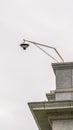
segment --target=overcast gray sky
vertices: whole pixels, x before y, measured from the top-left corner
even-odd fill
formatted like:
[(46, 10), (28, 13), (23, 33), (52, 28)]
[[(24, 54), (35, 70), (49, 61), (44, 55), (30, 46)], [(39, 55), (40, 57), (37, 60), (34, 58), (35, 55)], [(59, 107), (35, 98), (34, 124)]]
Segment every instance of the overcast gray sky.
[[(54, 46), (59, 52), (62, 56), (66, 62), (72, 62), (73, 60), (73, 0), (0, 0), (0, 130), (36, 130), (38, 129), (32, 116), (27, 104), (29, 102), (38, 101), (42, 101), (46, 100), (46, 98), (45, 94), (49, 92), (50, 90), (55, 89), (55, 78), (51, 65), (54, 61), (49, 57), (46, 55), (33, 45), (32, 45), (25, 51), (21, 50), (23, 49), (19, 47), (20, 42), (21, 44), (23, 40), (23, 38), (34, 41), (46, 44), (47, 45)], [(45, 50), (49, 52), (57, 58), (58, 58), (55, 53), (56, 52), (49, 50), (51, 49), (47, 49)]]

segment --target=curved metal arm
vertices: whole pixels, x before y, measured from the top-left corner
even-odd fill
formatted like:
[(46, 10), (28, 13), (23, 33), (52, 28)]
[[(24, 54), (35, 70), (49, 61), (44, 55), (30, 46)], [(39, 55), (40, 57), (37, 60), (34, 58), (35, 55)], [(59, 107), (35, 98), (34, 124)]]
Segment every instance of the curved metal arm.
[[(25, 39), (23, 39), (24, 42), (30, 42), (30, 43), (33, 43), (35, 46), (37, 46), (38, 48), (41, 49), (43, 52), (46, 53), (48, 56), (50, 56), (51, 58), (54, 59), (56, 62), (59, 62), (53, 57), (41, 48), (39, 46), (44, 46), (44, 47), (51, 48), (52, 49), (55, 50), (56, 53), (57, 53), (61, 60), (62, 60), (62, 62), (64, 62), (64, 60), (63, 59), (62, 56), (59, 53), (56, 48), (52, 47), (52, 46), (48, 46), (48, 45), (40, 44), (41, 43), (34, 42), (29, 40), (25, 40)], [(38, 46), (38, 45), (40, 45)]]

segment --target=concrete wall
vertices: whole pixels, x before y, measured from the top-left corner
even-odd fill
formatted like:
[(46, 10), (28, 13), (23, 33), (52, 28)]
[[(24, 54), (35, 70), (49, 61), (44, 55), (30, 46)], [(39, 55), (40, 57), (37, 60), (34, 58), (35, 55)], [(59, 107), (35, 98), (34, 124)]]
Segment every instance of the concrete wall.
[(73, 120), (54, 120), (52, 126), (52, 130), (73, 130)]
[(62, 88), (66, 88), (64, 89), (68, 88), (71, 88), (72, 86), (72, 70), (70, 69), (68, 70), (56, 70), (56, 87), (57, 89)]

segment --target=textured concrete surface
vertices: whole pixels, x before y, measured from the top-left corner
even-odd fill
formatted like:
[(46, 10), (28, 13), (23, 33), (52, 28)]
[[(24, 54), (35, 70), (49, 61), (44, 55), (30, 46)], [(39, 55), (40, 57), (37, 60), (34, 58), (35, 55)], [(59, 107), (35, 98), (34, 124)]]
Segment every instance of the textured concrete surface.
[(71, 88), (72, 86), (72, 70), (70, 69), (68, 70), (56, 70), (56, 89), (63, 88)]
[[(56, 91), (55, 91), (54, 90), (55, 100), (60, 100), (58, 101), (65, 100), (73, 100), (73, 62), (69, 63), (64, 63), (54, 64), (52, 65), (55, 73), (56, 78)], [(59, 90), (61, 90), (62, 88), (62, 90), (65, 89), (64, 93), (63, 91), (59, 91)], [(71, 91), (67, 91), (70, 89), (71, 89)], [(49, 100), (49, 96), (47, 96), (48, 98)], [(57, 89), (58, 91), (58, 93), (57, 91), (56, 93)]]
[(73, 88), (73, 62), (69, 62), (67, 63), (53, 63), (52, 66), (56, 76), (56, 89), (57, 89), (61, 88), (59, 89), (63, 88), (61, 89), (65, 88), (63, 89), (68, 88)]
[(73, 120), (55, 120), (53, 121), (52, 130), (73, 130)]
[(55, 100), (59, 101), (64, 100), (71, 100), (72, 99), (72, 95), (71, 92), (67, 92), (69, 93), (56, 93), (55, 96)]

